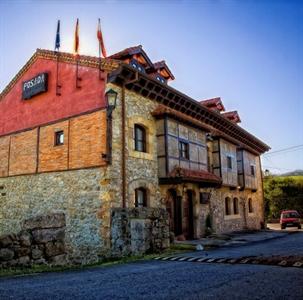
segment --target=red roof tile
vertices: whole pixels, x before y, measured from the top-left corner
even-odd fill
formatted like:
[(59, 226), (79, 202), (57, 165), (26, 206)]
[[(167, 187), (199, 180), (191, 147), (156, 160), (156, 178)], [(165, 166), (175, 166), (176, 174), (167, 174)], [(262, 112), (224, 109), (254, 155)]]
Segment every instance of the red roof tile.
[(220, 97), (216, 97), (216, 98), (209, 99), (200, 101), (199, 103), (204, 106), (205, 106), (210, 109), (213, 110), (221, 111), (225, 111), (225, 108), (222, 102)]
[(139, 53), (142, 49), (142, 45), (137, 45), (139, 46), (135, 46), (126, 48), (123, 50), (111, 55), (111, 56), (108, 57), (110, 58), (119, 58), (127, 55), (131, 55)]
[(235, 123), (240, 123), (241, 121), (241, 120), (237, 111), (232, 111), (230, 112), (226, 112), (222, 113), (222, 117), (223, 116), (229, 120)]
[(145, 59), (150, 67), (153, 67), (153, 63), (145, 52), (142, 47), (142, 45), (137, 45), (139, 46), (130, 47), (109, 56), (108, 58), (115, 59), (122, 59), (128, 56), (132, 56), (136, 54), (141, 54)]
[(163, 60), (161, 61), (160, 61), (153, 63), (153, 67), (155, 70), (159, 70), (163, 68), (165, 69), (173, 81), (175, 78), (174, 76), (168, 67), (165, 61)]
[(212, 173), (209, 172), (204, 170), (193, 170), (177, 167), (175, 167), (169, 174), (170, 177), (177, 177), (185, 179), (190, 179), (199, 181), (203, 182), (203, 181), (221, 184), (222, 182), (221, 178)]

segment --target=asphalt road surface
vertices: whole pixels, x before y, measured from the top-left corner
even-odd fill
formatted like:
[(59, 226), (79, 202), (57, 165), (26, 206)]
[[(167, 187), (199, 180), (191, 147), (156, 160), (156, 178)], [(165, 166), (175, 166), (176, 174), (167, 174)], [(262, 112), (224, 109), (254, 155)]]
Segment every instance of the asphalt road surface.
[[(78, 271), (45, 274), (30, 276), (6, 278), (0, 280), (0, 299), (106, 299), (266, 299), (303, 299), (303, 268), (256, 265), (249, 265), (207, 264), (195, 262), (180, 262), (146, 261), (108, 267), (99, 267)], [(221, 257), (251, 255), (303, 255), (303, 232), (288, 235), (285, 237), (265, 242), (238, 247), (224, 248), (204, 253), (210, 256), (217, 255)]]
[[(287, 231), (298, 231), (303, 232), (303, 228), (301, 229), (296, 228), (298, 227), (288, 227), (285, 229), (281, 230), (281, 225), (278, 223), (268, 223), (267, 226), (269, 229), (274, 230), (280, 231), (282, 232), (286, 230)], [(303, 227), (303, 224), (302, 225)]]

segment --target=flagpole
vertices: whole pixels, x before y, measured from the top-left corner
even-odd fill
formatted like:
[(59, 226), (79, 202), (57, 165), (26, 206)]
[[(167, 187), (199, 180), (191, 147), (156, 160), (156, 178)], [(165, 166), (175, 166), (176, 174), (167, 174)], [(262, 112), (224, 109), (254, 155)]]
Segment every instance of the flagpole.
[[(102, 80), (101, 73), (101, 45), (99, 41), (99, 80)], [(100, 19), (99, 17), (98, 22), (98, 29), (97, 33), (100, 29), (101, 31)], [(98, 32), (97, 35), (98, 37)]]
[(101, 47), (99, 42), (99, 79), (102, 80), (101, 73)]
[(79, 19), (77, 18), (75, 34), (75, 37), (74, 50), (76, 57), (76, 88), (80, 89), (82, 87), (77, 83), (82, 80), (81, 79), (79, 76)]
[(79, 74), (79, 70), (78, 72), (79, 66), (79, 57), (77, 54), (76, 59), (76, 88), (80, 89), (81, 87), (78, 83), (80, 80), (81, 82), (81, 79), (78, 74)]
[(61, 85), (58, 83), (59, 79), (59, 58), (60, 52), (58, 51), (56, 51), (57, 56), (56, 77), (56, 94), (57, 96), (61, 96), (61, 91), (60, 93)]
[(56, 64), (56, 95), (58, 96), (62, 95), (61, 94), (60, 90), (61, 86), (58, 82), (59, 80), (59, 64), (60, 46), (60, 20), (58, 20), (57, 27), (56, 37), (55, 46), (55, 52), (57, 57)]

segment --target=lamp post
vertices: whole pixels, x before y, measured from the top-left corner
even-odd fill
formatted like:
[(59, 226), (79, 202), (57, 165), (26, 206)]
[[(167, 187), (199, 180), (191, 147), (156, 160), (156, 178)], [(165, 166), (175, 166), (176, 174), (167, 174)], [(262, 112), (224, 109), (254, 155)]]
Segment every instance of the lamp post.
[(105, 95), (106, 95), (107, 112), (107, 116), (110, 116), (111, 118), (111, 115), (116, 106), (117, 97), (118, 93), (112, 89), (111, 89), (107, 91)]
[(107, 130), (106, 149), (106, 153), (102, 153), (102, 158), (108, 163), (110, 164), (112, 159), (112, 113), (116, 106), (117, 97), (118, 93), (112, 89), (111, 89), (107, 91), (105, 95), (107, 111)]

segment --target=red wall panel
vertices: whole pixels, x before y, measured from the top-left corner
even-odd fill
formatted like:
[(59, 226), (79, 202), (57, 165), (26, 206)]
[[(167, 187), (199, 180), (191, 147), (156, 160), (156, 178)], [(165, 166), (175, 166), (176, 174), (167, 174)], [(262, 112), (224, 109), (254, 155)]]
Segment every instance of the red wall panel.
[[(59, 67), (59, 82), (61, 85), (61, 96), (56, 96), (56, 61), (38, 58), (33, 64), (17, 82), (8, 93), (0, 102), (0, 136), (17, 131), (29, 128), (61, 119), (99, 108), (106, 107), (104, 94), (106, 78), (106, 74), (102, 73), (104, 80), (99, 80), (99, 73), (98, 69), (83, 66), (79, 66), (79, 76), (82, 80), (79, 83), (81, 89), (76, 88), (76, 66), (71, 64), (60, 62)], [(43, 72), (48, 72), (48, 91), (36, 96), (28, 100), (22, 100), (22, 82), (30, 79)]]

